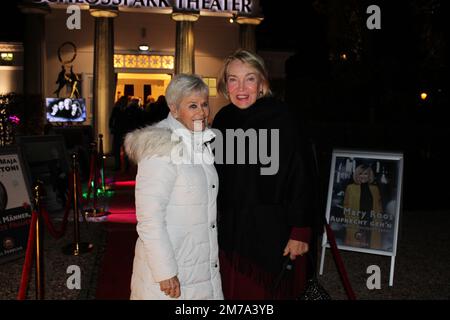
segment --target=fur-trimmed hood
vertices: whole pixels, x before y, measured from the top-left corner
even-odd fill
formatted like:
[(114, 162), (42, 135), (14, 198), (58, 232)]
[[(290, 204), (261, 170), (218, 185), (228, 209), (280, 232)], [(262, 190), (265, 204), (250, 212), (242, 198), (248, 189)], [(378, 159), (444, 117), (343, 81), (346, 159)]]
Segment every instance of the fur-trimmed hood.
[(166, 156), (171, 156), (174, 147), (181, 147), (182, 141), (184, 141), (188, 149), (203, 150), (202, 145), (207, 142), (211, 141), (215, 136), (211, 129), (207, 129), (199, 134), (193, 134), (178, 121), (169, 114), (167, 118), (154, 125), (135, 130), (129, 133), (125, 136), (124, 145), (125, 151), (129, 159), (138, 164), (142, 159), (157, 156), (163, 157)]
[(173, 135), (173, 131), (168, 127), (149, 126), (132, 131), (126, 135), (124, 142), (125, 151), (131, 161), (137, 163), (144, 158), (148, 158), (154, 156), (169, 156), (173, 148), (180, 143), (179, 137)]

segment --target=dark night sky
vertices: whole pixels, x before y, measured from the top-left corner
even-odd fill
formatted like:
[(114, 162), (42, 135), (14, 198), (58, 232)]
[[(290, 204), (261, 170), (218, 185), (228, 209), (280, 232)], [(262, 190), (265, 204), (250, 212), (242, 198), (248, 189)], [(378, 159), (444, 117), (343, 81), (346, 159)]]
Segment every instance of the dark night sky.
[[(286, 1), (260, 0), (263, 13), (265, 18), (257, 29), (257, 45), (259, 50), (283, 50), (296, 51), (303, 61), (307, 62), (303, 71), (313, 73), (319, 68), (327, 64), (330, 50), (330, 21), (342, 12), (326, 12), (330, 4), (337, 3), (340, 8), (346, 4), (359, 9), (363, 43), (362, 51), (363, 57), (363, 62), (376, 68), (387, 69), (392, 77), (404, 77), (405, 83), (413, 79), (424, 82), (448, 82), (448, 58), (432, 65), (429, 60), (425, 59), (431, 49), (424, 47), (423, 37), (425, 25), (431, 27), (437, 39), (431, 39), (430, 43), (441, 41), (440, 56), (448, 56), (448, 41), (449, 35), (445, 24), (449, 21), (448, 8), (448, 1), (438, 0), (383, 1), (355, 0), (322, 0)], [(0, 41), (21, 41), (23, 38), (24, 20), (17, 7), (17, 0), (7, 0), (2, 3), (0, 26)], [(381, 30), (368, 30), (365, 26), (365, 20), (367, 16), (364, 9), (371, 4), (377, 4), (381, 9)], [(345, 32), (353, 32), (352, 27), (344, 30), (335, 30), (334, 37), (346, 38)], [(317, 11), (317, 3), (323, 5), (326, 9)], [(427, 14), (430, 8), (434, 10), (433, 14)], [(341, 50), (348, 50), (344, 44)]]
[(17, 7), (18, 1), (14, 0), (6, 0), (1, 3), (0, 24), (0, 41), (23, 41), (23, 24), (24, 20), (22, 15)]
[[(295, 76), (304, 75), (314, 76), (322, 68), (329, 63), (329, 55), (332, 50), (350, 52), (354, 43), (346, 40), (350, 37), (356, 38), (356, 30), (359, 25), (361, 42), (360, 49), (361, 58), (357, 63), (351, 56), (347, 64), (348, 68), (353, 63), (362, 82), (366, 81), (368, 85), (387, 92), (391, 91), (398, 92), (408, 90), (412, 91), (421, 88), (433, 88), (441, 90), (439, 95), (447, 95), (439, 101), (448, 103), (449, 72), (448, 67), (448, 41), (450, 37), (447, 24), (449, 20), (448, 1), (430, 0), (392, 1), (345, 0), (293, 1), (285, 2), (266, 0), (260, 0), (265, 19), (257, 29), (257, 44), (259, 49), (297, 51), (296, 61), (290, 69)], [(381, 10), (381, 30), (369, 30), (366, 26), (367, 13), (366, 8), (372, 4), (378, 5)], [(358, 13), (358, 22), (353, 25), (349, 23), (348, 13), (353, 11)], [(318, 11), (313, 4), (323, 4), (324, 9)], [(330, 9), (333, 3), (339, 4), (337, 9)], [(337, 27), (333, 24), (336, 20), (340, 21)], [(345, 5), (349, 6), (351, 10), (344, 10)], [(335, 49), (330, 39), (335, 40)]]

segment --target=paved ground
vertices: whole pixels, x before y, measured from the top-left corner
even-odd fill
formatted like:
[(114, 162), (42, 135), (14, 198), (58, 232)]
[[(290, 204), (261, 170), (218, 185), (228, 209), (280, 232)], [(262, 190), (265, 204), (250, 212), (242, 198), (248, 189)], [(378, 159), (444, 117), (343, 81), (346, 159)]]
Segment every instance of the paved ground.
[[(341, 252), (352, 285), (358, 299), (371, 300), (450, 300), (450, 211), (422, 212), (403, 212), (401, 217), (398, 249), (395, 266), (394, 283), (393, 288), (388, 286), (390, 263), (390, 257), (345, 251)], [(92, 252), (79, 256), (68, 256), (62, 253), (62, 248), (69, 243), (73, 243), (73, 225), (72, 220), (64, 237), (58, 240), (53, 239), (47, 233), (45, 242), (46, 300), (88, 300), (95, 299), (96, 287), (102, 259), (106, 244), (106, 232), (104, 226), (101, 222), (92, 222), (80, 225), (80, 231), (81, 241), (93, 243), (94, 247)], [(12, 300), (16, 298), (20, 281), (23, 258), (0, 265), (0, 300)], [(335, 300), (344, 300), (346, 296), (330, 251), (327, 249), (324, 267), (324, 274), (319, 276), (319, 280)], [(82, 281), (81, 290), (68, 290), (66, 283), (69, 276), (67, 269), (71, 264), (80, 266)], [(376, 265), (380, 267), (381, 273), (381, 289), (369, 290), (366, 285), (366, 281), (369, 276), (365, 271), (369, 265)], [(34, 299), (34, 277), (32, 272), (29, 288), (28, 299)]]
[[(69, 244), (74, 242), (73, 219), (69, 223), (65, 236), (59, 239), (54, 239), (47, 232), (44, 239), (45, 294), (45, 299), (52, 300), (60, 300), (95, 299), (95, 292), (97, 276), (102, 254), (105, 247), (106, 234), (101, 223), (80, 224), (80, 241), (94, 244), (93, 251), (77, 256), (67, 255), (62, 252), (62, 249)], [(0, 300), (12, 300), (16, 299), (18, 293), (24, 259), (24, 256), (15, 260), (0, 265), (0, 281), (1, 285), (0, 294)], [(67, 288), (67, 280), (72, 274), (67, 273), (67, 268), (72, 265), (79, 266), (81, 273), (81, 290)], [(35, 269), (31, 270), (27, 299), (35, 299)]]
[[(395, 265), (394, 280), (393, 286), (389, 288), (390, 257), (347, 251), (340, 251), (356, 295), (358, 299), (374, 300), (379, 299), (388, 299), (403, 300), (408, 299), (435, 300), (450, 299), (450, 212), (405, 212), (401, 217), (401, 229)], [(323, 275), (319, 276), (319, 280), (330, 293), (334, 299), (346, 299), (345, 292), (339, 278), (331, 253), (330, 249), (327, 249)], [(376, 265), (380, 267), (381, 273), (381, 289), (369, 290), (366, 285), (367, 278), (371, 275), (365, 272), (370, 265)]]
[[(430, 213), (416, 212), (404, 213), (402, 233), (398, 248), (398, 254), (396, 258), (394, 282), (393, 288), (388, 286), (390, 265), (390, 257), (345, 251), (341, 252), (352, 285), (358, 299), (373, 300), (408, 300), (412, 299), (429, 300), (450, 300), (450, 265), (449, 234), (448, 230), (450, 214), (446, 212), (434, 212)], [(66, 245), (73, 242), (72, 222), (64, 238), (57, 240), (46, 236), (45, 245), (46, 299), (53, 300), (95, 299), (97, 278), (100, 272), (99, 268), (105, 247), (106, 233), (101, 223), (90, 223), (88, 227), (81, 223), (81, 241), (94, 243), (94, 251), (77, 257), (64, 255), (61, 250)], [(19, 259), (0, 265), (0, 299), (5, 300), (16, 299), (20, 279), (23, 259)], [(327, 249), (324, 267), (324, 274), (319, 276), (319, 280), (335, 300), (347, 299), (330, 251)], [(66, 283), (69, 276), (66, 271), (69, 265), (80, 265), (82, 280), (82, 290), (68, 290)], [(366, 281), (369, 276), (365, 271), (369, 265), (376, 265), (380, 267), (381, 273), (381, 289), (369, 290), (366, 285)], [(34, 299), (34, 272), (32, 272), (29, 289), (28, 299)]]

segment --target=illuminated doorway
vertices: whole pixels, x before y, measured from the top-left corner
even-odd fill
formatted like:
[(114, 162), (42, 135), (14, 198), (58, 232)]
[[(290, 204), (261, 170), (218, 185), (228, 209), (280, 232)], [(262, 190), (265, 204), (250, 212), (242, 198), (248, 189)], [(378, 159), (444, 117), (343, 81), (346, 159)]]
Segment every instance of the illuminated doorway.
[(127, 94), (140, 99), (141, 103), (145, 104), (150, 96), (155, 100), (161, 95), (165, 95), (165, 91), (172, 77), (170, 74), (144, 73), (130, 73), (126, 72), (117, 74), (117, 82), (115, 94), (115, 102), (121, 96)]

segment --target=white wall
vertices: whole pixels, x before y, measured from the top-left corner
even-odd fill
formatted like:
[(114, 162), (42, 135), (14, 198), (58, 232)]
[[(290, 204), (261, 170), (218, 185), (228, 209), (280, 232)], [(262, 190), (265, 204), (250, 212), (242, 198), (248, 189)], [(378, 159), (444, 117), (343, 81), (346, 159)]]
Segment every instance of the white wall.
[(6, 94), (12, 92), (19, 93), (23, 93), (23, 67), (11, 66), (0, 66), (0, 94)]
[[(138, 50), (138, 46), (145, 41), (150, 46), (150, 50), (158, 52), (166, 52), (170, 54), (175, 54), (175, 22), (171, 19), (170, 15), (164, 14), (134, 13), (135, 12), (120, 12), (118, 16), (114, 19), (115, 43), (115, 51), (126, 50)], [(146, 28), (146, 34), (145, 38), (142, 37), (142, 28)]]
[[(239, 26), (235, 23), (233, 24), (229, 23), (228, 18), (220, 17), (209, 17), (201, 16), (194, 26), (196, 55), (195, 56), (195, 69), (196, 73), (204, 77), (213, 77), (217, 78), (224, 59), (230, 54), (239, 48)], [(211, 107), (210, 120), (211, 122), (218, 110), (229, 102), (218, 94), (217, 97), (211, 97), (209, 102)]]
[[(94, 61), (93, 57), (94, 45), (94, 18), (90, 15), (88, 11), (82, 11), (81, 22), (81, 29), (69, 30), (66, 26), (66, 21), (69, 16), (64, 10), (52, 9), (51, 14), (46, 15), (46, 38), (47, 58), (46, 81), (47, 81), (45, 93), (46, 97), (55, 97), (54, 91), (57, 87), (56, 81), (58, 74), (61, 70), (61, 63), (58, 58), (58, 48), (65, 42), (73, 42), (77, 48), (77, 55), (73, 63), (73, 71), (78, 74), (79, 73), (85, 74), (84, 79), (93, 75), (93, 65)], [(85, 92), (90, 86), (82, 82), (82, 97), (86, 98), (87, 104), (87, 124), (91, 124), (92, 116), (91, 100), (89, 98), (89, 93)], [(65, 46), (64, 49), (68, 49), (71, 47)]]

